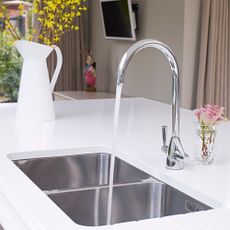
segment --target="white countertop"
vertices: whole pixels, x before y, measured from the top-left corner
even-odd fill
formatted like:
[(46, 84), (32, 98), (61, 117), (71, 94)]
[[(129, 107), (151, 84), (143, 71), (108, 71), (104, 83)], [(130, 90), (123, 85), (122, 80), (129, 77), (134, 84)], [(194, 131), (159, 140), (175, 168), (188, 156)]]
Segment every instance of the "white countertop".
[(218, 126), (216, 145), (216, 163), (211, 166), (200, 166), (193, 159), (193, 152), (195, 141), (195, 118), (192, 112), (182, 109), (181, 114), (181, 138), (186, 152), (192, 156), (185, 164), (185, 169), (177, 171), (165, 170), (165, 156), (161, 152), (161, 124), (171, 126), (171, 107), (165, 104), (141, 98), (130, 98), (122, 99), (117, 150), (118, 156), (166, 183), (215, 208), (214, 210), (147, 220), (101, 227), (86, 227), (77, 225), (68, 217), (35, 185), (13, 164), (9, 158), (14, 159), (43, 156), (69, 154), (76, 154), (103, 151), (110, 152), (112, 140), (112, 126), (114, 103), (114, 99), (74, 101), (65, 101), (55, 102), (55, 107), (57, 119), (53, 121), (40, 123), (21, 123), (15, 121), (15, 112), (16, 104), (0, 104), (0, 111), (0, 221), (7, 230), (36, 229), (36, 230), (49, 229), (109, 229), (119, 230), (126, 229), (163, 229), (181, 229), (230, 229), (230, 139), (230, 121)]

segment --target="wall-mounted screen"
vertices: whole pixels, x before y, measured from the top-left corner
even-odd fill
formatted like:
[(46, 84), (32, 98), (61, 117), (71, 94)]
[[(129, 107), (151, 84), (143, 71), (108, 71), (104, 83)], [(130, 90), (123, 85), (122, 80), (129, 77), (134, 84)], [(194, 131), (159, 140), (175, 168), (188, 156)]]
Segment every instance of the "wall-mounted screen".
[(110, 39), (134, 40), (136, 40), (135, 31), (135, 16), (133, 12), (132, 11), (132, 7), (131, 0), (100, 0), (100, 4), (101, 12), (105, 38)]

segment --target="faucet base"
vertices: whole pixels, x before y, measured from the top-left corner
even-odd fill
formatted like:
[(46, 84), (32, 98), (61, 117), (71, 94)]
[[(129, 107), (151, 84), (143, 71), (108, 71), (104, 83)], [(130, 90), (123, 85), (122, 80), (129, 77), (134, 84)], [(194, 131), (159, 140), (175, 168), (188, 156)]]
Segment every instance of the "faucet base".
[(166, 163), (166, 168), (172, 170), (180, 170), (184, 168), (184, 162), (180, 160), (177, 160), (173, 159), (175, 160), (169, 159), (167, 156)]

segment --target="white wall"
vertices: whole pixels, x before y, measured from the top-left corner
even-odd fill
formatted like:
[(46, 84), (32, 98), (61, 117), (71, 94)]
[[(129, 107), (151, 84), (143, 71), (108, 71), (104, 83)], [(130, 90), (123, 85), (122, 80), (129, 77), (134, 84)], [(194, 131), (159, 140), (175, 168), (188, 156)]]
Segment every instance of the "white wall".
[[(188, 37), (187, 32), (185, 34), (185, 23), (189, 23), (185, 19), (189, 15), (185, 13), (187, 1), (191, 2), (196, 2), (201, 0), (133, 0), (133, 2), (139, 4), (138, 20), (139, 28), (137, 32), (137, 40), (148, 38), (157, 39), (167, 44), (174, 52), (178, 62), (181, 73), (183, 73), (183, 64), (185, 64), (187, 73), (190, 71), (188, 57), (186, 62), (183, 62), (183, 55), (185, 55), (184, 45), (184, 36)], [(166, 59), (159, 51), (147, 49), (137, 54), (129, 65), (126, 76), (123, 94), (130, 96), (142, 96), (171, 104), (171, 75), (169, 66)], [(92, 0), (91, 4), (92, 10), (91, 24), (92, 46), (94, 57), (97, 63), (97, 89), (100, 91), (115, 91), (116, 73), (118, 64), (123, 54), (134, 42), (106, 40), (104, 38), (102, 27), (101, 17), (99, 9), (99, 0)], [(182, 81), (185, 87), (182, 93), (187, 94), (187, 90), (192, 92), (190, 75), (183, 81), (183, 74), (181, 74)], [(189, 103), (191, 98), (187, 98), (182, 95), (182, 98), (186, 98), (181, 102), (185, 103), (185, 107), (190, 107)]]

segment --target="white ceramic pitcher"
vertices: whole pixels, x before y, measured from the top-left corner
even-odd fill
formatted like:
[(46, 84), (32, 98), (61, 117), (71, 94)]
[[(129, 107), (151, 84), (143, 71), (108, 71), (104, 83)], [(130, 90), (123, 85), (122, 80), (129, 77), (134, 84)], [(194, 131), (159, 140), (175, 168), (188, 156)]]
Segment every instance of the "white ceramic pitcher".
[[(34, 121), (46, 121), (55, 119), (55, 115), (52, 97), (52, 93), (60, 72), (63, 60), (61, 50), (56, 46), (49, 46), (37, 43), (24, 40), (20, 40), (15, 42), (16, 47), (23, 58), (23, 64), (20, 83), (16, 115), (17, 120)], [(57, 64), (50, 84), (47, 64), (46, 60), (49, 55), (53, 49), (56, 51), (57, 59)]]

